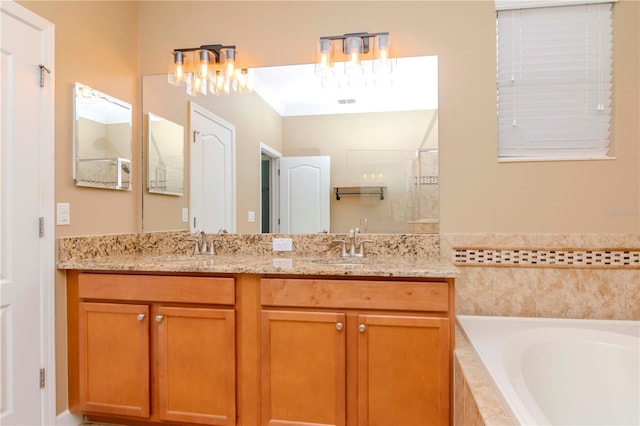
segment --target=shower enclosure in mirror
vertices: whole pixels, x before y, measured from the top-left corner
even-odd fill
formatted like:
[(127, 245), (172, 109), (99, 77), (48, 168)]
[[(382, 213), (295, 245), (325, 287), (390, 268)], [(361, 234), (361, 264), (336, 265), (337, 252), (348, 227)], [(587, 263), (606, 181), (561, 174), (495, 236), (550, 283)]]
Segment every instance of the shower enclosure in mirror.
[[(356, 227), (370, 233), (394, 233), (437, 232), (439, 204), (438, 195), (438, 57), (397, 58), (392, 85), (383, 86), (368, 85), (361, 91), (322, 87), (312, 64), (269, 67), (249, 69), (253, 79), (253, 92), (248, 94), (230, 94), (226, 96), (202, 96), (197, 98), (197, 103), (236, 127), (236, 230), (240, 233), (284, 232), (276, 226), (262, 226), (278, 222), (276, 218), (261, 210), (282, 204), (282, 193), (267, 202), (262, 199), (278, 191), (278, 179), (270, 179), (268, 191), (263, 187), (262, 166), (263, 162), (262, 147), (266, 146), (283, 157), (329, 157), (331, 166), (329, 184), (329, 233), (342, 233)], [(180, 220), (189, 207), (189, 143), (185, 145), (185, 197), (160, 197), (145, 190), (143, 197), (143, 232), (187, 230), (189, 224)], [(166, 75), (143, 75), (142, 114), (154, 112), (188, 129), (188, 103), (191, 99), (183, 88), (168, 84)], [(362, 193), (336, 196), (336, 188), (360, 188)], [(384, 196), (368, 194), (373, 187), (384, 188)], [(279, 158), (275, 158), (273, 166), (277, 168)]]
[(184, 127), (153, 113), (149, 113), (148, 117), (147, 163), (147, 185), (149, 193), (184, 196)]
[(77, 186), (122, 190), (131, 190), (132, 164), (132, 108), (130, 104), (121, 100), (79, 83), (75, 83), (74, 90), (74, 177)]

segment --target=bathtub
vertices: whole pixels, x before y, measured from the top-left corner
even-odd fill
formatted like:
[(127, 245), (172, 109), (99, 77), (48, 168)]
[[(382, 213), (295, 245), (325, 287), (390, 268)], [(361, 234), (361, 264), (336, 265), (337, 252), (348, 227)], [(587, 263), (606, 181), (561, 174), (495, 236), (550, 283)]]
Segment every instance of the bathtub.
[(457, 322), (476, 355), (480, 360), (514, 424), (532, 425), (640, 425), (640, 321), (590, 320), (470, 316), (458, 315)]

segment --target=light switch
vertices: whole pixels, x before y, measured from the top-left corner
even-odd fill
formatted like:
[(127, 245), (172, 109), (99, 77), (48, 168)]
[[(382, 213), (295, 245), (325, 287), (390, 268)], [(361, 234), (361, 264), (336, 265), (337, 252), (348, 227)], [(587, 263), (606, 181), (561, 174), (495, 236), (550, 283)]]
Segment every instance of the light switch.
[(56, 203), (56, 225), (70, 225), (70, 203)]
[(248, 214), (248, 222), (252, 222), (251, 223), (255, 222), (255, 212), (253, 211), (249, 211)]
[(182, 208), (182, 222), (186, 223), (187, 221), (188, 223), (188, 208), (184, 207), (186, 208)]

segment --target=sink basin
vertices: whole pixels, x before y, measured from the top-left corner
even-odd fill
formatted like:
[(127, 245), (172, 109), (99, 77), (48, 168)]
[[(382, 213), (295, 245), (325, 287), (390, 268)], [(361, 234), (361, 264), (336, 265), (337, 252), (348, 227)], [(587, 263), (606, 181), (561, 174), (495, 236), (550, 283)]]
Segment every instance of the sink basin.
[(347, 257), (343, 258), (339, 258), (317, 259), (313, 260), (314, 263), (329, 265), (346, 266), (361, 266), (365, 265), (369, 263), (367, 258), (357, 257)]
[(212, 256), (208, 255), (179, 254), (169, 254), (165, 255), (161, 255), (149, 256), (145, 258), (153, 262), (164, 263), (183, 262), (194, 261), (207, 260), (212, 258)]

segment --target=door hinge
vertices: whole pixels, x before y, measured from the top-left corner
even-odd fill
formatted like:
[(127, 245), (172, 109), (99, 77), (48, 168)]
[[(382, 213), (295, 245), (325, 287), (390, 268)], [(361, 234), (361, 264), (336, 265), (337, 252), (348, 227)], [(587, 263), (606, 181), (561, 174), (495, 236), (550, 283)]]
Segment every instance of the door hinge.
[(277, 219), (277, 224), (280, 225), (280, 218)]
[(196, 217), (193, 217), (193, 227), (195, 230), (196, 226)]
[(40, 87), (44, 87), (45, 83), (44, 82), (44, 75), (45, 71), (49, 74), (52, 72), (47, 68), (43, 65), (41, 64), (39, 65), (40, 71)]
[(42, 368), (40, 370), (40, 380), (39, 384), (40, 388), (44, 388), (45, 386), (45, 370), (46, 369)]
[(39, 237), (42, 238), (44, 237), (44, 217), (39, 217)]
[(280, 176), (280, 169), (278, 169), (277, 172), (277, 176)]

